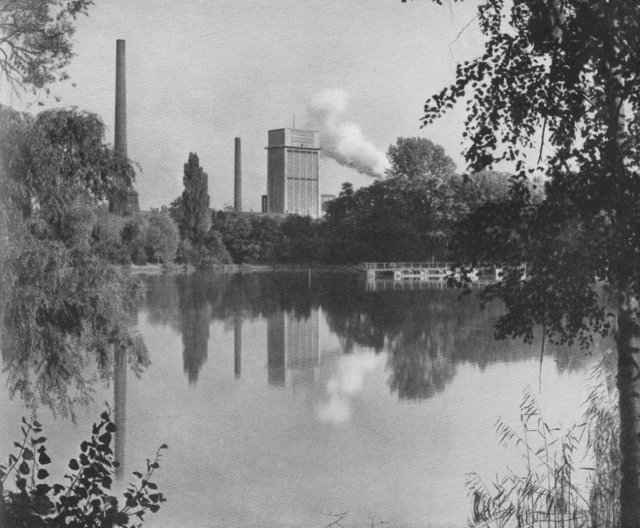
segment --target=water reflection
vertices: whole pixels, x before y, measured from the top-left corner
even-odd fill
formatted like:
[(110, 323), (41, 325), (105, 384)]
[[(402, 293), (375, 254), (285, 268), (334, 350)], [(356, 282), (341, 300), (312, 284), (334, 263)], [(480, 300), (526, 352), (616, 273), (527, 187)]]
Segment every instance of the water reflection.
[(267, 320), (267, 334), (268, 380), (270, 385), (285, 386), (286, 371), (290, 372), (293, 384), (315, 379), (314, 373), (320, 362), (319, 331), (319, 309), (314, 309), (306, 316), (299, 317), (292, 313), (281, 310), (269, 316)]
[[(354, 526), (371, 515), (384, 516), (398, 526), (423, 527), (425, 522), (462, 525), (466, 512), (463, 474), (489, 459), (488, 472), (492, 475), (503, 454), (488, 451), (495, 444), (492, 426), (497, 415), (517, 409), (523, 385), (536, 382), (540, 347), (493, 341), (491, 327), (500, 310), (496, 305), (483, 313), (473, 297), (457, 301), (458, 292), (443, 290), (368, 291), (355, 274), (314, 274), (310, 285), (307, 273), (277, 273), (229, 276), (196, 273), (188, 276), (157, 276), (145, 278), (148, 293), (139, 305), (139, 329), (150, 347), (153, 364), (138, 380), (127, 372), (125, 356), (110, 357), (106, 367), (113, 378), (113, 396), (116, 425), (116, 459), (137, 463), (149, 455), (149, 446), (166, 442), (175, 447), (167, 459), (166, 483), (171, 501), (161, 511), (157, 526), (202, 526), (213, 523), (222, 526), (321, 525), (325, 512), (361, 508), (353, 517)], [(582, 397), (578, 384), (583, 372), (575, 376), (558, 372), (584, 369), (584, 358), (573, 350), (547, 348), (543, 386), (563, 410)], [(77, 432), (59, 423), (61, 444), (72, 446), (86, 429)], [(96, 365), (77, 366), (84, 377), (96, 376)], [(100, 395), (90, 415), (104, 398)]]
[[(357, 346), (384, 354), (389, 373), (388, 386), (401, 400), (423, 400), (440, 392), (455, 378), (458, 364), (465, 362), (484, 368), (489, 364), (537, 357), (540, 348), (492, 340), (492, 325), (499, 312), (497, 306), (482, 312), (473, 298), (457, 299), (457, 292), (445, 290), (369, 290), (355, 274), (316, 273), (310, 283), (307, 273), (281, 273), (221, 275), (197, 273), (190, 275), (146, 277), (147, 293), (139, 308), (145, 309), (150, 324), (171, 327), (181, 336), (183, 369), (190, 384), (197, 384), (201, 370), (208, 360), (210, 324), (221, 320), (233, 328), (233, 371), (236, 379), (242, 378), (243, 326), (247, 321), (266, 320), (266, 373), (268, 385), (287, 386), (287, 376), (297, 385), (315, 382), (321, 361), (320, 320), (326, 321), (330, 332), (339, 338), (341, 354), (351, 354)], [(79, 349), (70, 349), (63, 363), (37, 360), (4, 346), (2, 356), (10, 393), (21, 397), (30, 409), (43, 404), (63, 414), (73, 413), (73, 407), (89, 402), (96, 380), (108, 381), (116, 370), (114, 385), (127, 387), (123, 362), (107, 353), (92, 359)], [(566, 349), (554, 349), (548, 352), (554, 356), (559, 370), (578, 369), (583, 364), (580, 355)], [(351, 386), (338, 375), (330, 400), (335, 410), (346, 392), (338, 387)], [(129, 363), (137, 368), (146, 364), (144, 357), (133, 355)], [(116, 388), (116, 402), (124, 403), (123, 392)], [(131, 324), (135, 325), (137, 313), (132, 313)]]
[(242, 354), (242, 320), (241, 316), (237, 315), (234, 318), (234, 374), (235, 378), (241, 378)]
[(113, 385), (114, 393), (114, 410), (116, 431), (115, 436), (115, 459), (118, 463), (116, 470), (116, 477), (120, 478), (123, 474), (125, 462), (126, 417), (127, 381), (127, 350), (119, 349), (115, 351), (114, 366), (114, 381)]
[(269, 385), (280, 386), (285, 386), (285, 322), (283, 316), (283, 312), (268, 315), (267, 322), (267, 351), (268, 381)]
[[(196, 383), (200, 371), (207, 359), (209, 328), (212, 321), (224, 321), (233, 327), (234, 376), (239, 379), (242, 374), (242, 322), (265, 318), (267, 325), (266, 348), (266, 365), (268, 385), (282, 387), (286, 385), (288, 375), (299, 384), (312, 383), (321, 362), (320, 317), (326, 319), (330, 332), (339, 338), (342, 354), (351, 354), (355, 347), (366, 347), (378, 354), (385, 352), (389, 372), (388, 383), (390, 390), (403, 400), (422, 400), (441, 392), (456, 375), (457, 366), (463, 361), (484, 368), (490, 364), (538, 357), (539, 347), (494, 340), (492, 326), (499, 313), (499, 306), (482, 311), (474, 298), (459, 299), (458, 292), (444, 289), (388, 290), (367, 291), (366, 285), (353, 274), (317, 273), (310, 285), (306, 273), (286, 273), (219, 275), (197, 274), (175, 277), (152, 277), (148, 279), (149, 292), (144, 306), (152, 324), (169, 325), (182, 334), (184, 368), (190, 383)], [(578, 354), (567, 349), (555, 348), (547, 352), (555, 357), (559, 370), (580, 368), (584, 363)], [(338, 409), (339, 394), (348, 394), (337, 387), (330, 398), (333, 408)], [(357, 362), (345, 368), (350, 372), (367, 370), (363, 361), (356, 369)], [(335, 387), (352, 386), (338, 376)], [(344, 374), (351, 379), (360, 379), (354, 373)]]
[(367, 374), (377, 368), (384, 360), (383, 356), (364, 353), (342, 356), (338, 362), (337, 372), (331, 377), (326, 385), (326, 399), (318, 406), (318, 414), (321, 420), (337, 424), (350, 422), (352, 417), (353, 398), (363, 390)]
[(208, 355), (209, 328), (210, 318), (210, 307), (205, 292), (199, 288), (198, 283), (192, 280), (187, 276), (178, 276), (178, 287), (180, 322), (180, 331), (182, 336), (183, 350), (183, 360), (184, 370), (187, 374), (189, 383), (196, 383), (202, 366), (206, 363)]

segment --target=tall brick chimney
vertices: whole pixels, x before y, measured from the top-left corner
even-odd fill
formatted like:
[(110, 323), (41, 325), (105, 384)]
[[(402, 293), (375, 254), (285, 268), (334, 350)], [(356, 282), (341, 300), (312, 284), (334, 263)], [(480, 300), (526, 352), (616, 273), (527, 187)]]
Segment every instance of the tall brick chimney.
[[(119, 38), (116, 42), (116, 71), (115, 104), (114, 145), (114, 151), (125, 158), (128, 158), (127, 149), (127, 130), (126, 107), (126, 71), (125, 48), (125, 41)], [(109, 199), (109, 211), (113, 213), (122, 216), (140, 212), (138, 195), (135, 189), (131, 188), (113, 195)]]
[(234, 210), (238, 212), (242, 211), (242, 187), (241, 148), (241, 137), (235, 137), (235, 152), (234, 175)]
[(115, 130), (114, 147), (115, 151), (127, 157), (127, 134), (126, 111), (126, 70), (125, 47), (125, 41), (120, 39), (116, 41), (116, 83), (115, 92), (116, 96), (115, 103)]

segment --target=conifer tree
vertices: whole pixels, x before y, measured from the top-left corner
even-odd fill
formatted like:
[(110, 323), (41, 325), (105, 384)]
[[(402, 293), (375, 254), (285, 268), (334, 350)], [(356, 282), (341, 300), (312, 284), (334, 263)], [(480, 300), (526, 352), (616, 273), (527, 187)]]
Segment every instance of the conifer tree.
[(208, 192), (208, 176), (200, 166), (197, 154), (190, 152), (188, 161), (184, 166), (184, 175), (183, 179), (184, 189), (182, 195), (179, 225), (182, 237), (190, 240), (193, 244), (198, 245), (203, 242), (209, 228), (210, 218), (209, 208), (210, 198)]

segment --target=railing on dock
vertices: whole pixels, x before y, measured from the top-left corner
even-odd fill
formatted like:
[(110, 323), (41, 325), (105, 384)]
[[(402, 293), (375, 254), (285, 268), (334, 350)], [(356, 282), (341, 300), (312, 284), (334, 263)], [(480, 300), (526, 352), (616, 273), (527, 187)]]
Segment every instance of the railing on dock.
[[(430, 260), (419, 262), (368, 262), (361, 264), (360, 269), (366, 272), (367, 282), (383, 279), (397, 281), (436, 282), (445, 282), (448, 277), (459, 275), (461, 271), (455, 269), (451, 262)], [(467, 270), (467, 277), (472, 283), (487, 284), (498, 279), (501, 270), (497, 268), (477, 269)]]
[(398, 269), (445, 269), (450, 270), (452, 266), (452, 263), (443, 261), (426, 261), (424, 262), (367, 262), (362, 264), (362, 269), (367, 270), (376, 270), (383, 271), (388, 270), (390, 271)]

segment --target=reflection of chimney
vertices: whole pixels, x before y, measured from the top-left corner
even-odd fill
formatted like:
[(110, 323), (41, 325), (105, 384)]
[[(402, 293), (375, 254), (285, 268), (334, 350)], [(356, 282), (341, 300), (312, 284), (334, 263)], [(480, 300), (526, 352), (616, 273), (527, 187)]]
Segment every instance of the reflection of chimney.
[(118, 153), (125, 157), (127, 156), (126, 103), (126, 73), (125, 50), (125, 41), (120, 39), (116, 43), (116, 90), (115, 113), (115, 127), (114, 150)]
[(120, 479), (123, 473), (125, 458), (126, 417), (126, 395), (127, 361), (127, 349), (118, 346), (115, 351), (114, 364), (114, 401), (115, 423), (116, 428), (115, 437), (115, 460), (120, 464), (116, 469), (116, 477)]
[(236, 136), (235, 141), (235, 152), (234, 175), (234, 210), (238, 212), (242, 211), (242, 195), (241, 174), (242, 170), (241, 165), (241, 138)]
[(242, 343), (242, 317), (238, 315), (234, 319), (234, 373), (236, 378), (239, 378), (241, 375), (241, 365)]
[(285, 386), (285, 313), (281, 311), (268, 316), (267, 321), (267, 351), (268, 381), (268, 385)]

